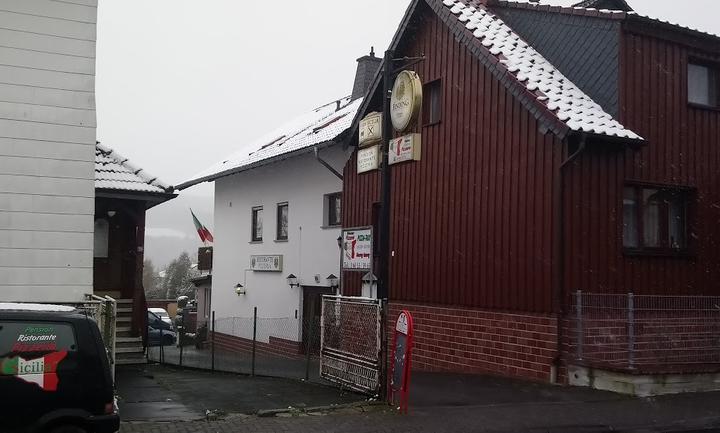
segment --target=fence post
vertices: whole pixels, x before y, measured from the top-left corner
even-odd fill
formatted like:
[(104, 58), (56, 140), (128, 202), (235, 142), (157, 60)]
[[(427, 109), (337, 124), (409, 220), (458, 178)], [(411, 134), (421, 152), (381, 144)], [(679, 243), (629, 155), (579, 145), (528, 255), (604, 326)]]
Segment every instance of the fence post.
[(578, 360), (582, 360), (583, 356), (583, 346), (584, 342), (583, 333), (583, 326), (582, 303), (582, 291), (577, 289), (576, 296), (576, 328), (577, 336), (576, 355)]
[(160, 337), (159, 348), (160, 346), (159, 353), (159, 361), (162, 366), (164, 363), (164, 342), (163, 329), (161, 325), (160, 330)]
[(254, 307), (253, 324), (253, 330), (252, 353), (251, 376), (255, 376), (256, 351), (256, 342), (257, 320), (257, 307)]
[(306, 345), (306, 361), (305, 380), (309, 382), (309, 377), (311, 354), (312, 343), (314, 336), (314, 316), (315, 304), (313, 301), (310, 306), (309, 318), (305, 319), (309, 321), (309, 326)]
[(628, 358), (629, 368), (632, 369), (634, 368), (634, 360), (635, 340), (634, 317), (634, 294), (629, 292), (627, 300), (628, 318), (627, 316), (628, 324)]
[(179, 355), (179, 366), (182, 367), (183, 361), (183, 338), (185, 334), (185, 312), (183, 308), (182, 314), (183, 312), (181, 323), (181, 328), (178, 340), (180, 350)]
[(215, 311), (212, 311), (212, 320), (211, 329), (212, 327), (211, 333), (212, 331), (211, 338), (211, 372), (213, 372), (214, 374), (215, 368)]

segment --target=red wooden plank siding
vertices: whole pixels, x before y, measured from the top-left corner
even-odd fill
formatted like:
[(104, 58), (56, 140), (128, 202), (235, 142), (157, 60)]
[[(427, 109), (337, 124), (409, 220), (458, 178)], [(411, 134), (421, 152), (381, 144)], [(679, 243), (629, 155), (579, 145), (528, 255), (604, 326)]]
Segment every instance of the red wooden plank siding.
[[(648, 144), (639, 151), (609, 152), (596, 147), (588, 150), (567, 172), (567, 207), (573, 216), (567, 221), (568, 253), (566, 260), (567, 290), (579, 289), (596, 292), (632, 292), (642, 294), (720, 294), (720, 139), (720, 111), (694, 108), (687, 105), (687, 56), (700, 56), (720, 61), (720, 54), (696, 52), (681, 44), (642, 34), (626, 33), (622, 41), (621, 122), (644, 137)], [(689, 258), (624, 256), (622, 250), (622, 188), (627, 179), (695, 187), (697, 192), (697, 211), (690, 221), (695, 225), (695, 255)]]
[[(551, 274), (552, 268), (552, 179), (557, 172), (559, 141), (553, 136), (540, 134), (538, 123), (462, 44), (457, 41), (435, 15), (424, 10), (424, 25), (417, 26), (407, 44), (399, 49), (397, 56), (425, 54), (426, 60), (415, 67), (424, 82), (442, 78), (442, 121), (438, 125), (414, 128), (422, 134), (422, 161), (392, 166), (392, 217), (391, 301), (414, 302), (454, 306), (549, 312), (552, 306)], [(351, 227), (371, 224), (371, 203), (379, 201), (379, 178), (377, 172), (356, 175), (356, 160), (353, 155), (345, 168), (343, 226)], [(346, 294), (360, 293), (360, 273), (345, 272), (343, 282)]]

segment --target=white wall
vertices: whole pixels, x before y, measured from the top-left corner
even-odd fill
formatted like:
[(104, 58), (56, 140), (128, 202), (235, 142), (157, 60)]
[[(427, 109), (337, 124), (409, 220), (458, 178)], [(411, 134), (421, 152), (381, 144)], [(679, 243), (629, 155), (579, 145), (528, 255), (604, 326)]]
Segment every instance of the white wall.
[(41, 301), (72, 301), (82, 299), (83, 293), (92, 293), (93, 247), (95, 115), (95, 53), (97, 0), (75, 0), (68, 2), (45, 0), (0, 0), (0, 138), (0, 300)]
[[(298, 157), (217, 180), (215, 192), (215, 232), (212, 298), (212, 306), (218, 319), (230, 317), (252, 317), (254, 307), (258, 306), (258, 316), (266, 318), (289, 318), (284, 321), (267, 322), (265, 326), (274, 328), (283, 333), (282, 337), (299, 341), (299, 324), (302, 317), (302, 288), (289, 288), (286, 279), (287, 274), (295, 274), (304, 286), (327, 286), (326, 277), (331, 273), (339, 276), (339, 251), (336, 240), (340, 233), (340, 228), (323, 228), (324, 195), (342, 191), (342, 181), (317, 161), (313, 154)], [(244, 271), (250, 267), (250, 255), (272, 255), (283, 254), (283, 271), (279, 273)], [(275, 242), (276, 226), (276, 205), (283, 202), (289, 202), (289, 238), (287, 242)], [(251, 243), (251, 209), (255, 206), (263, 206), (263, 243)], [(321, 156), (341, 173), (347, 157), (339, 145), (321, 152)], [(233, 289), (237, 283), (245, 284), (246, 294), (238, 297)], [(320, 275), (320, 283), (315, 282), (315, 275)], [(236, 325), (234, 334), (240, 335)]]

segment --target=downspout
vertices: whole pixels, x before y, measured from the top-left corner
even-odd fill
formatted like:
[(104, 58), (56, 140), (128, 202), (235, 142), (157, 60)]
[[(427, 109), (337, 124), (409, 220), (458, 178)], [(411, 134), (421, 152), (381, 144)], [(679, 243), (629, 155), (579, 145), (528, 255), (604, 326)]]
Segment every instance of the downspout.
[(337, 177), (342, 181), (343, 179), (343, 175), (341, 174), (326, 161), (321, 158), (320, 156), (318, 147), (314, 147), (314, 153), (316, 158), (318, 162), (328, 169), (330, 171)]
[(581, 133), (579, 146), (575, 152), (569, 156), (560, 164), (556, 180), (557, 184), (555, 189), (558, 193), (555, 200), (556, 206), (555, 212), (556, 218), (557, 259), (555, 264), (556, 280), (554, 292), (554, 308), (558, 313), (556, 333), (557, 338), (556, 345), (557, 349), (552, 368), (551, 375), (551, 382), (558, 383), (558, 373), (562, 363), (563, 324), (562, 323), (566, 315), (564, 299), (565, 291), (565, 263), (566, 251), (564, 203), (565, 187), (564, 175), (566, 167), (576, 160), (585, 150), (587, 135)]

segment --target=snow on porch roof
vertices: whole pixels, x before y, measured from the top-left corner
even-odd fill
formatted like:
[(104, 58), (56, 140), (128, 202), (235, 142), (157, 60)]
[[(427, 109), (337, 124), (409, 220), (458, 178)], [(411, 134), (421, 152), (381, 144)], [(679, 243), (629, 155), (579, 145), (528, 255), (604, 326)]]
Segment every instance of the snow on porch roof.
[(195, 175), (190, 179), (176, 187), (181, 190), (203, 182), (213, 181), (219, 178), (253, 168), (261, 164), (270, 162), (276, 158), (288, 155), (301, 150), (311, 148), (316, 145), (333, 141), (350, 127), (353, 119), (363, 99), (361, 98), (351, 102), (349, 96), (322, 106), (311, 111), (259, 138), (245, 148), (254, 149), (251, 153), (246, 150), (237, 152), (224, 160)]
[(98, 142), (96, 143), (95, 162), (95, 189), (127, 191), (132, 192), (165, 194), (172, 193), (174, 188), (148, 173), (143, 169), (135, 166), (130, 163), (128, 159), (119, 154), (111, 148)]
[(589, 133), (635, 140), (643, 140), (640, 136), (623, 126), (587, 95), (509, 27), (502, 19), (480, 5), (476, 7), (468, 4), (469, 0), (443, 0), (443, 3), (458, 19), (504, 67), (561, 121), (572, 131)]

